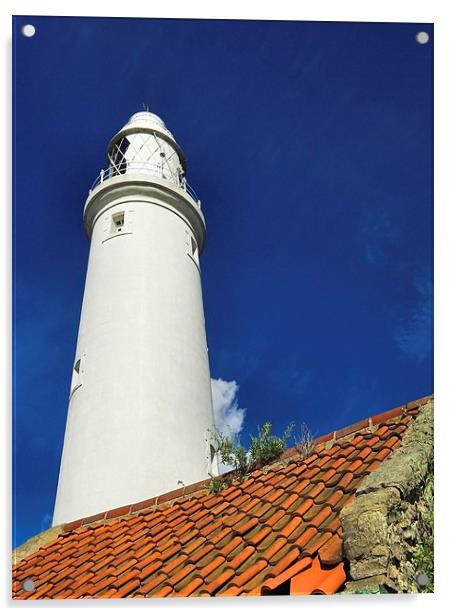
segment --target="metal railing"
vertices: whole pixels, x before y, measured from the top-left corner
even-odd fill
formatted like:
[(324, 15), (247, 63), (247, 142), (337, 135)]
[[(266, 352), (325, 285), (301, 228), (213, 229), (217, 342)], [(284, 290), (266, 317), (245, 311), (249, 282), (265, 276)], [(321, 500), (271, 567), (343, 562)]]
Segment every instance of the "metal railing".
[(177, 174), (165, 169), (160, 165), (144, 162), (124, 162), (111, 166), (107, 170), (102, 169), (94, 181), (89, 191), (90, 194), (95, 188), (111, 178), (123, 175), (145, 175), (164, 180), (172, 184), (185, 191), (195, 202), (198, 207), (201, 208), (201, 202), (193, 188), (188, 183), (184, 177), (179, 177)]

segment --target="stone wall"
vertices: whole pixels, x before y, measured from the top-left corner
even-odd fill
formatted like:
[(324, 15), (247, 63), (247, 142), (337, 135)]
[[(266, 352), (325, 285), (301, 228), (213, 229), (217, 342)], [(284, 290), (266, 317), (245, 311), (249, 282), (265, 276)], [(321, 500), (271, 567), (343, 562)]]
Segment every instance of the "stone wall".
[(433, 472), (433, 398), (420, 407), (418, 417), (413, 420), (404, 435), (401, 446), (371, 474), (364, 481), (357, 491), (355, 500), (340, 513), (344, 534), (344, 555), (349, 567), (349, 572), (346, 592), (368, 591), (377, 592), (382, 587), (391, 592), (419, 592), (420, 588), (416, 580), (418, 575), (425, 572), (419, 570), (417, 554), (420, 545), (425, 539), (426, 528), (424, 522), (426, 505), (424, 491), (427, 479)]
[(21, 562), (20, 561), (26, 558), (35, 552), (40, 548), (58, 537), (58, 535), (64, 531), (63, 525), (58, 525), (45, 530), (29, 539), (23, 544), (14, 550), (12, 556), (13, 567)]

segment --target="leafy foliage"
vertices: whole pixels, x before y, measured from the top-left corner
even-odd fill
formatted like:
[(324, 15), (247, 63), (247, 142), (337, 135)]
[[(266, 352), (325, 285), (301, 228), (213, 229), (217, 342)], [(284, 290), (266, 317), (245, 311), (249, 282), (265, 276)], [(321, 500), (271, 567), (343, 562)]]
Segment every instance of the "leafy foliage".
[(272, 423), (266, 421), (262, 428), (258, 427), (258, 432), (257, 436), (250, 435), (251, 440), (250, 455), (250, 467), (255, 467), (267, 464), (280, 457), (284, 450), (294, 428), (294, 422), (290, 423), (286, 429), (282, 437), (279, 437), (271, 434)]
[(242, 479), (247, 473), (249, 469), (249, 463), (246, 449), (241, 445), (239, 437), (233, 437), (217, 432), (214, 435), (214, 446), (215, 453), (219, 455), (221, 462), (233, 469), (233, 473), (237, 479)]
[(209, 473), (211, 480), (209, 488), (209, 493), (217, 494), (221, 492), (226, 486), (227, 488), (227, 483), (224, 481), (215, 477), (211, 474)]
[(389, 594), (387, 588), (383, 585), (378, 585), (378, 587), (374, 588), (373, 587), (365, 588), (353, 591), (352, 595), (353, 594), (360, 594), (358, 595), (365, 594)]
[(426, 575), (428, 579), (427, 585), (420, 587), (418, 592), (425, 593), (434, 593), (434, 484), (433, 471), (427, 477), (422, 497), (423, 509), (422, 507), (420, 521), (422, 530), (420, 542), (415, 553), (415, 559), (417, 566), (419, 572)]
[(212, 477), (210, 490), (218, 492), (235, 479), (241, 482), (248, 473), (257, 468), (278, 459), (285, 449), (288, 440), (293, 432), (294, 424), (290, 423), (281, 437), (271, 434), (272, 423), (266, 422), (258, 431), (257, 435), (250, 435), (251, 443), (249, 451), (241, 444), (238, 436), (226, 435), (217, 431), (213, 433), (213, 450), (219, 457), (222, 463), (232, 468), (231, 474), (222, 478), (223, 487), (219, 486), (220, 480)]

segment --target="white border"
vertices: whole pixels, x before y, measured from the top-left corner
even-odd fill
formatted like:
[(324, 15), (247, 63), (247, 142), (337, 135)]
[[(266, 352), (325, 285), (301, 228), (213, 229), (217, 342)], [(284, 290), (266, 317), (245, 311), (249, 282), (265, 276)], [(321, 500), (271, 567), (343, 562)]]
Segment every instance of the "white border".
[(447, 264), (452, 262), (452, 253), (448, 239), (452, 236), (452, 221), (451, 174), (452, 169), (450, 117), (452, 113), (451, 78), (452, 38), (449, 3), (441, 0), (381, 0), (372, 3), (359, 0), (308, 0), (279, 0), (275, 3), (249, 2), (230, 0), (225, 4), (195, 0), (172, 0), (168, 3), (130, 0), (125, 3), (101, 0), (63, 2), (51, 0), (3, 0), (0, 7), (0, 25), (4, 57), (1, 64), (2, 106), (1, 123), (2, 135), (9, 135), (1, 151), (0, 171), (6, 192), (4, 201), (2, 251), (0, 278), (2, 303), (1, 340), (6, 342), (1, 355), (0, 386), (6, 409), (1, 414), (0, 434), (3, 438), (3, 467), (10, 472), (11, 428), (8, 411), (11, 407), (11, 362), (10, 358), (11, 326), (10, 298), (11, 294), (11, 214), (8, 205), (11, 201), (11, 87), (11, 14), (32, 15), (105, 16), (303, 20), (318, 21), (435, 22), (435, 62), (435, 402), (436, 428), (435, 432), (436, 452), (436, 557), (435, 596), (384, 596), (332, 597), (297, 599), (292, 598), (180, 600), (68, 602), (12, 602), (8, 600), (10, 592), (9, 545), (11, 479), (2, 475), (3, 486), (1, 502), (2, 536), (6, 537), (4, 557), (1, 561), (1, 598), (4, 606), (19, 609), (39, 607), (57, 608), (62, 610), (80, 607), (87, 609), (145, 607), (158, 612), (183, 608), (187, 612), (202, 609), (258, 609), (270, 614), (280, 609), (290, 613), (298, 613), (302, 610), (314, 610), (319, 614), (339, 610), (365, 610), (369, 614), (381, 614), (382, 609), (396, 609), (400, 612), (414, 614), (447, 605), (448, 578), (450, 573), (447, 544), (451, 541), (451, 531), (447, 529), (451, 483), (449, 473), (452, 430), (450, 423), (451, 410), (446, 402), (451, 401), (452, 362), (448, 361), (447, 352), (451, 346), (450, 325), (452, 306)]

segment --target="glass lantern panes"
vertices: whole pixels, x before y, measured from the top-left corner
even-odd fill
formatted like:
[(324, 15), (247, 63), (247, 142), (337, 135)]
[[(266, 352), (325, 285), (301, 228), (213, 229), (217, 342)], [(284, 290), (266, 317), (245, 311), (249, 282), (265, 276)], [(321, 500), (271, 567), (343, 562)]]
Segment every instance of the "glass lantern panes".
[(171, 182), (181, 187), (181, 164), (176, 151), (170, 144), (155, 133), (135, 132), (121, 138), (113, 144), (109, 154), (110, 169), (109, 176), (130, 173), (151, 175)]

